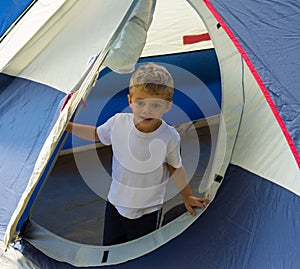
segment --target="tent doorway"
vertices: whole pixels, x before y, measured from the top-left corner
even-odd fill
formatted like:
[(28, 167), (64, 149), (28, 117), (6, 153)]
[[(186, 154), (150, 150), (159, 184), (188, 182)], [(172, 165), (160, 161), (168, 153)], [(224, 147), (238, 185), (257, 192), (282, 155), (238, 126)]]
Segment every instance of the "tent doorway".
[[(63, 240), (86, 245), (102, 246), (102, 236), (105, 205), (110, 182), (111, 164), (111, 148), (103, 145), (92, 145), (70, 134), (48, 178), (40, 192), (30, 215), (30, 220), (23, 235), (29, 242), (37, 231), (42, 232), (47, 238), (58, 237)], [(140, 59), (139, 64), (146, 62), (158, 62), (166, 66), (173, 76), (175, 81), (174, 109), (167, 113), (165, 121), (176, 127), (181, 136), (183, 162), (188, 172), (191, 187), (195, 195), (205, 195), (206, 190), (201, 187), (201, 182), (204, 175), (210, 167), (217, 139), (221, 98), (220, 79), (218, 63), (214, 49), (192, 52), (166, 56), (159, 56)], [(105, 69), (86, 101), (87, 109), (78, 109), (75, 119), (78, 123), (99, 125), (114, 114), (128, 109), (127, 98), (129, 79), (131, 74), (121, 75)], [(165, 227), (170, 223), (187, 214), (182, 202), (180, 195), (171, 182), (163, 210), (163, 216), (161, 222), (161, 227)], [(179, 229), (184, 230), (186, 226)]]

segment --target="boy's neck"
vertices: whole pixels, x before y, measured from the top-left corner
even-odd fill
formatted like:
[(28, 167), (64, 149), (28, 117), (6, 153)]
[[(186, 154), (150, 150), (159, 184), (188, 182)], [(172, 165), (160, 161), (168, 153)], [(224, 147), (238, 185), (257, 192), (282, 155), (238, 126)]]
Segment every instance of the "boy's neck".
[(136, 128), (141, 132), (146, 133), (150, 133), (155, 131), (161, 126), (162, 122), (162, 120), (160, 119), (152, 119), (148, 121), (150, 122), (134, 122)]

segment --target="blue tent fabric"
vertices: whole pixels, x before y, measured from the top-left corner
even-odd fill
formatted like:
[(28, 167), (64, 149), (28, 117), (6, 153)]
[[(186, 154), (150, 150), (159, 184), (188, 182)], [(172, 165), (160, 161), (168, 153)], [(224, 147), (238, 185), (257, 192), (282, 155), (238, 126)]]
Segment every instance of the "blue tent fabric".
[(0, 159), (0, 164), (1, 172), (0, 183), (1, 187), (0, 192), (1, 210), (0, 219), (0, 238), (3, 240), (5, 230), (10, 219), (28, 182), (27, 182), (33, 170), (36, 159), (51, 129), (51, 123), (53, 123), (59, 111), (59, 104), (65, 94), (42, 84), (1, 74), (0, 77), (0, 132), (1, 136), (0, 149), (1, 154)]
[(0, 5), (0, 37), (4, 34), (6, 30), (10, 27), (12, 23), (16, 21), (16, 20), (22, 13), (30, 4), (30, 3), (34, 1), (30, 0), (1, 0)]
[[(160, 249), (135, 260), (114, 266), (114, 268), (146, 269), (159, 268), (197, 268), (219, 269), (228, 268), (232, 269), (241, 268), (281, 268), (298, 269), (300, 262), (300, 243), (299, 239), (300, 223), (300, 216), (296, 212), (300, 212), (300, 197), (287, 190), (241, 168), (230, 164), (216, 197), (200, 218), (181, 235), (164, 245)], [(42, 268), (77, 268), (70, 265), (53, 260), (25, 244), (24, 254), (34, 260)], [(286, 252), (277, 252), (284, 249)]]
[(237, 40), (249, 59), (262, 80), (276, 107), (273, 107), (280, 116), (284, 123), (292, 140), (289, 142), (294, 144), (298, 154), (294, 152), (299, 164), (300, 140), (300, 93), (299, 89), (300, 77), (300, 56), (299, 52), (300, 42), (300, 30), (299, 26), (300, 18), (300, 3), (297, 1), (271, 1), (266, 0), (262, 1), (226, 1), (212, 0), (206, 2), (214, 9), (226, 25), (222, 25), (229, 29)]

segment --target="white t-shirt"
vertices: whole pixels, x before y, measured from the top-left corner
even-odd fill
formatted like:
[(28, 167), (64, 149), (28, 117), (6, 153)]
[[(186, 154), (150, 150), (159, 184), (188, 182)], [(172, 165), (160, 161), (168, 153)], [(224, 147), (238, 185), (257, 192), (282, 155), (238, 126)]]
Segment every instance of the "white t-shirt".
[(118, 113), (102, 125), (97, 128), (97, 133), (101, 142), (106, 145), (112, 145), (113, 154), (112, 171), (112, 181), (108, 195), (108, 199), (117, 209), (120, 214), (128, 218), (133, 219), (154, 211), (160, 209), (163, 203), (164, 197), (169, 176), (166, 163), (176, 168), (182, 167), (182, 163), (180, 153), (180, 137), (175, 128), (170, 126), (163, 121), (157, 130), (149, 133), (144, 133), (138, 130), (134, 124), (133, 114), (129, 113)]

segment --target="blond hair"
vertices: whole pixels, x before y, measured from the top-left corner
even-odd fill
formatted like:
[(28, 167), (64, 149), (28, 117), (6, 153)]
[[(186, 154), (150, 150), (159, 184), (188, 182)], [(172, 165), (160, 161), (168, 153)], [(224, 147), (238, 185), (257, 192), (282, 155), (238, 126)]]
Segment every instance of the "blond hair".
[(133, 74), (131, 77), (129, 87), (129, 94), (132, 95), (134, 91), (134, 89), (138, 87), (140, 89), (154, 95), (163, 95), (165, 99), (171, 101), (173, 97), (174, 91), (174, 83), (173, 79), (171, 75), (166, 68), (160, 65), (152, 63), (148, 63), (139, 67)]

